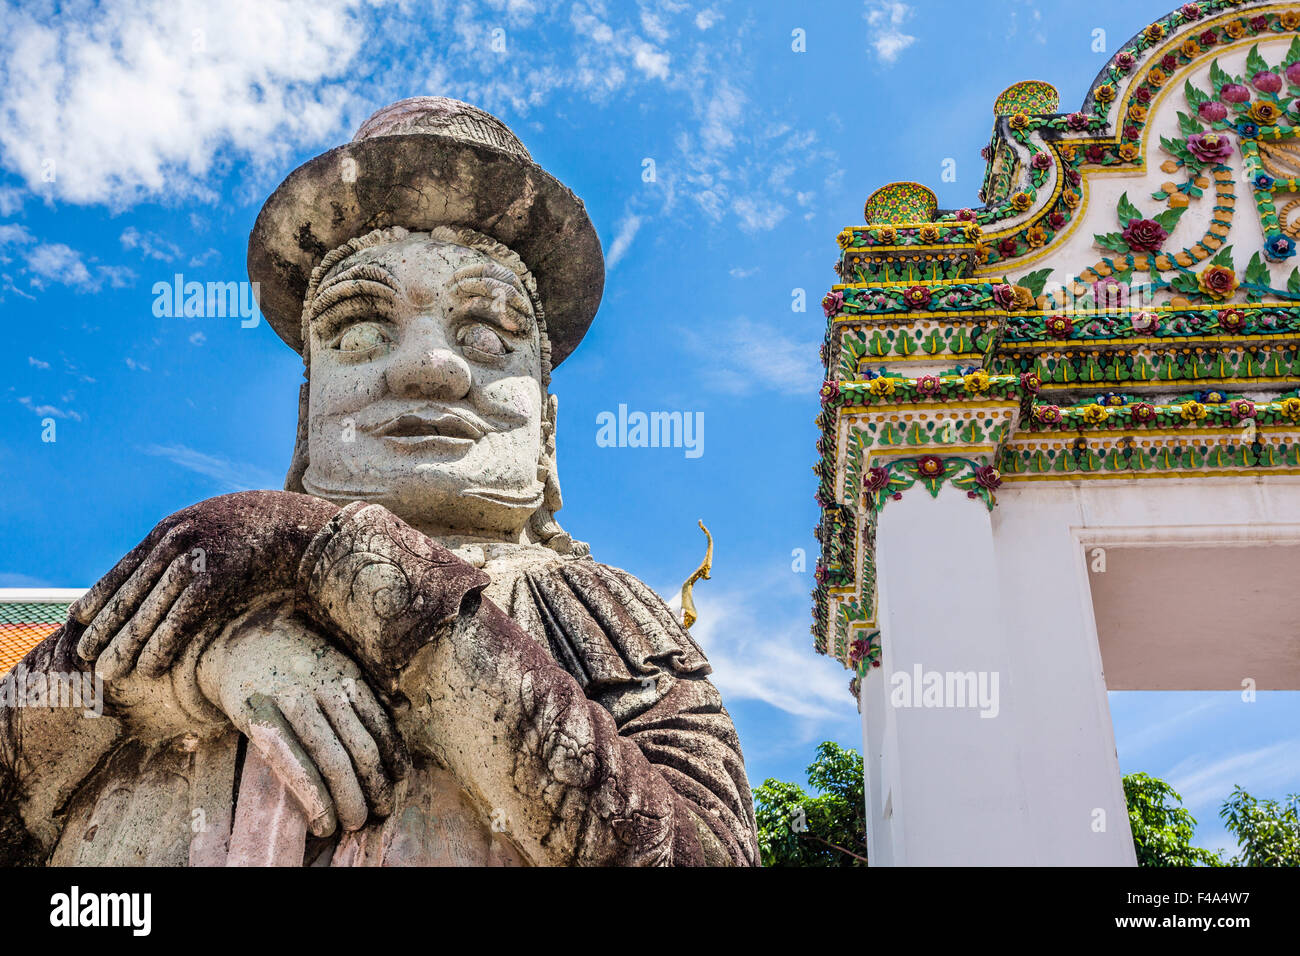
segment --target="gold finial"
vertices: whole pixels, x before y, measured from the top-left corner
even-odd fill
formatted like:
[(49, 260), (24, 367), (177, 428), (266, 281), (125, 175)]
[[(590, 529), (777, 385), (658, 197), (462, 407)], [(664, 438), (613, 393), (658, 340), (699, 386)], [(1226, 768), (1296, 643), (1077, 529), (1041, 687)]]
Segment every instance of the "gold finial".
[(706, 536), (708, 542), (705, 557), (699, 568), (683, 583), (681, 594), (681, 602), (683, 618), (683, 626), (689, 629), (698, 618), (692, 595), (693, 584), (700, 579), (709, 579), (711, 570), (713, 554), (713, 540), (710, 533), (699, 519), (699, 526)]

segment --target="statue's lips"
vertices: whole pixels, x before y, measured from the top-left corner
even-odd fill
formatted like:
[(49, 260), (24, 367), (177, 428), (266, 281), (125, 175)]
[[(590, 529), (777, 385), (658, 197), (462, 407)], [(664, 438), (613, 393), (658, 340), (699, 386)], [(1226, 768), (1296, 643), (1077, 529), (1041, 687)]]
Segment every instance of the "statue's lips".
[(459, 415), (449, 412), (408, 412), (400, 415), (378, 426), (374, 431), (380, 436), (410, 444), (416, 444), (441, 439), (472, 443), (484, 436), (485, 432), (483, 427)]

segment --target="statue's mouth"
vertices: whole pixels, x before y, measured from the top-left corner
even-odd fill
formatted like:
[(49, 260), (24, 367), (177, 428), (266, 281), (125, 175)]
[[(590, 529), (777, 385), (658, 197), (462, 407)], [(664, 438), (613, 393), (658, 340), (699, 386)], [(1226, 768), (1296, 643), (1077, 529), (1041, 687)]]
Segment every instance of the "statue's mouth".
[(483, 437), (485, 430), (478, 424), (460, 415), (448, 411), (430, 412), (413, 411), (401, 414), (378, 426), (375, 431), (379, 436), (408, 443), (419, 443), (437, 439), (446, 439), (472, 443)]

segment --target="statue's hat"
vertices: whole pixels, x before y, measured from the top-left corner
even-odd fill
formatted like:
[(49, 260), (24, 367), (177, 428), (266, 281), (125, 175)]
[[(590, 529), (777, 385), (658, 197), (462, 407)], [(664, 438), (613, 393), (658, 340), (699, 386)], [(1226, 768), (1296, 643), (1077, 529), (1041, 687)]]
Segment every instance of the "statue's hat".
[(463, 102), (441, 97), (414, 97), (382, 108), (361, 125), (352, 142), (323, 153), (294, 170), (264, 203), (251, 233), (247, 263), (250, 280), (259, 283), (261, 312), (284, 341), (302, 352), (301, 311), (311, 272), (328, 252), (359, 235), (389, 225), (424, 232), (440, 225), (464, 225), (488, 235), (515, 251), (535, 277), (550, 337), (552, 364), (557, 365), (577, 347), (596, 313), (603, 292), (604, 264), (600, 241), (580, 199), (536, 163), (514, 133), (496, 117)]

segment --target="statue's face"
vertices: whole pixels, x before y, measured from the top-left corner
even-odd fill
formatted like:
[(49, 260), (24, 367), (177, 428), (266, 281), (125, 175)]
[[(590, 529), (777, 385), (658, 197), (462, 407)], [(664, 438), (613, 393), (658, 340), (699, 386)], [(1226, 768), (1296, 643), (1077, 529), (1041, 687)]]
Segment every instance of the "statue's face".
[(310, 362), (309, 464), (302, 483), (309, 493), (337, 501), (364, 500), (380, 502), (405, 520), (434, 532), (515, 537), (542, 500), (543, 481), (539, 480), (544, 392), (541, 382), (539, 330), (529, 297), (516, 274), (485, 254), (463, 246), (417, 235), (359, 252), (336, 267), (312, 299), (308, 339)]

